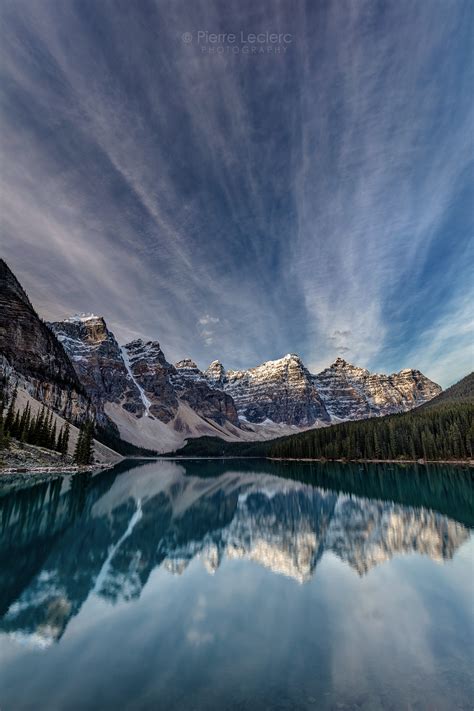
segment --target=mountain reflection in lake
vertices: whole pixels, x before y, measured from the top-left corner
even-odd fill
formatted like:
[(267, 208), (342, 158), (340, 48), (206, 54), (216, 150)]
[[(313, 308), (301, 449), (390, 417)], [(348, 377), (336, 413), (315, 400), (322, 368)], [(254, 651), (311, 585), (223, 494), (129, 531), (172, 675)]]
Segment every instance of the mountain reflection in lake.
[(194, 709), (471, 708), (473, 617), (472, 479), (465, 468), (287, 464), (260, 462), (162, 462), (128, 464), (95, 477), (79, 475), (0, 496), (0, 705), (3, 711), (23, 709)]

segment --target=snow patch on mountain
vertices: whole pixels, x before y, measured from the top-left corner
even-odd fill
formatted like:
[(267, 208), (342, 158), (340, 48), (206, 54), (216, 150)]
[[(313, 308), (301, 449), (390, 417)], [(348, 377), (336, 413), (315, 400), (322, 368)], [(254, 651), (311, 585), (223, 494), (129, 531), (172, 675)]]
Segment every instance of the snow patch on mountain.
[(125, 346), (121, 346), (120, 349), (125, 366), (129, 377), (135, 385), (140, 393), (140, 397), (145, 409), (145, 414), (148, 418), (150, 415), (150, 410), (151, 402), (146, 395), (144, 390), (135, 377), (131, 368), (129, 356), (127, 350)]

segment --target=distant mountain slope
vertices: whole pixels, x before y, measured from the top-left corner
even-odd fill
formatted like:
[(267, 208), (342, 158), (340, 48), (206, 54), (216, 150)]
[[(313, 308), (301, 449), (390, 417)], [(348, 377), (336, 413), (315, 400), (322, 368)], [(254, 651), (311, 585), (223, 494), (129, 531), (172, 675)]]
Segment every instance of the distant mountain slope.
[(402, 459), (451, 460), (472, 458), (474, 446), (474, 425), (473, 374), (470, 374), (426, 404), (407, 413), (359, 422), (344, 423), (324, 430), (313, 431), (281, 439), (268, 449), (270, 456), (288, 458)]
[(328, 424), (331, 419), (312, 376), (297, 354), (289, 354), (282, 358), (266, 362), (256, 367), (238, 371), (230, 370), (226, 371), (218, 361), (214, 361), (203, 375), (215, 387), (219, 387), (231, 395), (235, 402), (241, 420), (250, 423), (280, 422), (301, 427)]
[(461, 380), (445, 390), (427, 403), (421, 405), (419, 409), (435, 407), (440, 404), (469, 402), (474, 404), (474, 372), (472, 372)]
[(119, 448), (123, 454), (140, 454), (146, 452), (120, 441), (118, 429), (104, 412), (100, 400), (93, 402), (84, 384), (78, 376), (68, 355), (56, 336), (37, 314), (24, 290), (4, 260), (0, 259), (0, 377), (4, 378), (7, 392), (11, 395), (16, 387), (19, 395), (17, 401), (20, 411), (24, 404), (21, 393), (45, 405), (58, 415), (74, 424), (88, 420), (96, 421), (96, 438), (100, 438), (108, 447)]
[(372, 373), (368, 370), (353, 365), (338, 357), (332, 365), (312, 378), (324, 402), (332, 422), (351, 420), (357, 420), (409, 411), (413, 408), (430, 400), (441, 392), (441, 387), (432, 381), (417, 369), (407, 368), (388, 375), (381, 373)]
[(394, 459), (456, 460), (472, 459), (474, 446), (474, 402), (469, 394), (473, 381), (472, 374), (449, 389), (447, 397), (440, 396), (437, 403), (433, 402), (405, 413), (357, 421), (345, 422), (324, 428), (319, 428), (262, 443), (224, 443), (215, 438), (202, 438), (189, 443), (176, 453), (181, 456), (221, 456), (270, 457), (286, 459), (343, 459), (356, 460), (373, 459), (390, 460)]

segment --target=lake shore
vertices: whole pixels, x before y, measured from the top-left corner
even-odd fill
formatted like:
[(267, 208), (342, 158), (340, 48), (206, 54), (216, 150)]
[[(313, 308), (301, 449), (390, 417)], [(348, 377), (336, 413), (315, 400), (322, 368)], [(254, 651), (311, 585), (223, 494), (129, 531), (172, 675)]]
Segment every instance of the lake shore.
[(261, 459), (269, 461), (288, 462), (305, 462), (334, 463), (336, 462), (342, 464), (351, 463), (396, 464), (410, 464), (431, 465), (435, 464), (452, 465), (474, 466), (474, 460), (470, 459), (462, 460), (428, 460), (420, 459), (416, 460), (408, 459), (340, 459), (314, 458), (283, 458), (260, 456), (240, 456), (236, 455), (232, 456), (176, 456), (168, 455), (157, 457), (161, 460), (186, 461), (205, 461), (214, 460), (218, 461), (227, 460), (248, 460)]
[(287, 461), (308, 462), (315, 462), (326, 463), (335, 462), (343, 464), (346, 463), (362, 463), (385, 464), (411, 464), (430, 465), (434, 464), (474, 466), (474, 460), (470, 459), (462, 460), (450, 460), (400, 459), (337, 459), (315, 458), (285, 458), (267, 457), (271, 461), (278, 461), (283, 462)]
[(77, 474), (91, 474), (96, 475), (114, 467), (116, 463), (110, 463), (106, 464), (93, 464), (86, 466), (80, 466), (72, 465), (41, 467), (40, 466), (28, 468), (22, 467), (16, 467), (0, 468), (0, 494), (4, 494), (16, 489), (20, 489), (27, 488), (36, 484), (47, 483), (58, 479)]

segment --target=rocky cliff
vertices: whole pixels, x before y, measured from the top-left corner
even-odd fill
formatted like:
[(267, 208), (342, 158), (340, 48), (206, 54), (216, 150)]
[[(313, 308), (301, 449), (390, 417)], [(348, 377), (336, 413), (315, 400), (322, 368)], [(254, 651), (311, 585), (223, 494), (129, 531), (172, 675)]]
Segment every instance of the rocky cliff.
[[(311, 374), (299, 357), (292, 354), (247, 370), (226, 370), (219, 361), (214, 361), (204, 373), (189, 357), (173, 365), (168, 362), (158, 342), (139, 339), (121, 347), (107, 327), (103, 318), (90, 315), (73, 317), (50, 325), (71, 359), (77, 375), (98, 408), (103, 407), (120, 428), (123, 412), (130, 414), (123, 437), (143, 446), (153, 447), (153, 431), (163, 444), (162, 451), (166, 451), (166, 432), (149, 426), (152, 420), (167, 426), (167, 432), (180, 432), (182, 437), (209, 434), (235, 439), (262, 439), (288, 433), (293, 430), (327, 425), (344, 420), (351, 420), (402, 412), (428, 401), (442, 390), (417, 370), (404, 370), (390, 375), (374, 374), (365, 369), (354, 366), (339, 358), (328, 368), (316, 375)], [(144, 436), (142, 423), (147, 418), (146, 428), (147, 443), (140, 438)], [(174, 446), (174, 439), (170, 439), (168, 447)], [(223, 432), (214, 426), (228, 428)]]
[(49, 327), (63, 346), (71, 361), (75, 372), (95, 405), (102, 406), (107, 402), (118, 402), (126, 410), (141, 416), (145, 411), (140, 392), (130, 375), (123, 358), (122, 351), (113, 334), (109, 331), (103, 318), (91, 315), (74, 316), (63, 321), (48, 323)]
[(231, 395), (207, 381), (203, 374), (192, 360), (186, 359), (175, 364), (175, 373), (170, 377), (179, 397), (190, 405), (193, 409), (204, 417), (215, 421), (222, 425), (227, 421), (238, 427), (240, 424), (238, 415), (234, 401)]
[(158, 342), (138, 339), (121, 347), (101, 316), (83, 315), (48, 324), (61, 343), (71, 360), (78, 377), (95, 404), (104, 408), (110, 418), (116, 423), (124, 438), (135, 443), (164, 451), (174, 444), (173, 433), (180, 432), (180, 438), (175, 442), (182, 442), (184, 437), (204, 434), (221, 435), (226, 433), (214, 427), (231, 425), (239, 429), (239, 421), (232, 397), (210, 385), (192, 361), (183, 361), (174, 366), (168, 362)]
[(0, 260), (0, 374), (7, 378), (10, 389), (17, 385), (24, 388), (31, 396), (47, 405), (56, 412), (70, 420), (83, 420), (95, 414), (84, 388), (62, 346), (56, 337), (38, 316), (20, 284), (3, 260)]

